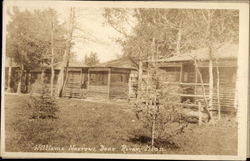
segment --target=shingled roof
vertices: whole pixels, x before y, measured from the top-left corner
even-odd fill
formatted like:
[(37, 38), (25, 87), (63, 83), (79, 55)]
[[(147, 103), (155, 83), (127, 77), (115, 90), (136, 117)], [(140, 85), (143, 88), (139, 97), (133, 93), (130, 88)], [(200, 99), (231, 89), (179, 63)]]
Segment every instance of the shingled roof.
[(119, 59), (109, 61), (104, 63), (98, 64), (92, 67), (107, 67), (120, 68), (133, 69), (137, 69), (136, 63), (128, 57), (124, 57)]
[[(171, 57), (167, 58), (164, 58), (157, 61), (160, 62), (171, 62), (186, 61), (190, 61), (194, 59), (195, 58), (198, 60), (204, 61), (209, 60), (209, 55), (208, 48), (202, 48), (200, 49), (194, 50), (188, 53), (186, 53)], [(227, 44), (220, 45), (220, 47), (216, 49), (213, 53), (213, 56), (219, 59), (237, 59), (238, 53), (238, 45), (236, 44), (231, 44), (227, 43)]]
[[(69, 67), (76, 68), (88, 67), (88, 66), (83, 64), (82, 62), (70, 61), (69, 63)], [(59, 63), (55, 63), (54, 68), (56, 69), (60, 69), (62, 64), (62, 62), (57, 62)], [(50, 67), (49, 65), (48, 67)]]

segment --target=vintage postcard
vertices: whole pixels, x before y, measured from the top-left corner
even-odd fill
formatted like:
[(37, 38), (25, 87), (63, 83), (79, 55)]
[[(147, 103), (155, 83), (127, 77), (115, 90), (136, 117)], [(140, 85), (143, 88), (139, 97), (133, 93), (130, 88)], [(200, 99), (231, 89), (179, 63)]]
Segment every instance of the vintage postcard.
[(249, 17), (249, 8), (248, 3), (240, 2), (170, 2), (162, 1), (156, 2), (118, 1), (98, 1), (92, 2), (84, 1), (12, 1), (3, 1), (2, 61), (1, 126), (1, 157), (6, 158), (112, 158), (135, 159), (178, 159), (239, 160), (245, 160), (247, 156), (247, 122), (249, 115), (248, 107)]

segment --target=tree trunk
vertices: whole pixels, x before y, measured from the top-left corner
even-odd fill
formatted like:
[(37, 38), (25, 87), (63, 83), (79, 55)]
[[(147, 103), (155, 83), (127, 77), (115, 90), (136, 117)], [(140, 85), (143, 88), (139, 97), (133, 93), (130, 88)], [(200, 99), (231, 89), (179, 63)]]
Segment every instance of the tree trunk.
[[(209, 109), (213, 109), (213, 94), (214, 92), (213, 93), (214, 86), (213, 88), (214, 83), (213, 78), (213, 61), (210, 57), (209, 62)], [(211, 119), (212, 120), (213, 120), (213, 116), (212, 111), (210, 111)]]
[(42, 69), (41, 74), (41, 83), (44, 84), (44, 79), (45, 73), (44, 69)]
[(142, 74), (143, 70), (142, 69), (142, 65), (141, 56), (139, 56), (139, 64), (138, 79), (138, 87), (137, 92), (138, 90), (137, 95), (137, 100), (141, 98), (142, 83)]
[(27, 92), (30, 93), (31, 91), (31, 71), (29, 71), (28, 74), (28, 88)]
[(151, 135), (151, 145), (153, 148), (155, 141), (155, 131), (156, 117), (154, 113), (153, 116), (152, 124)]
[(10, 65), (8, 69), (8, 77), (7, 88), (7, 92), (11, 92), (12, 91), (11, 86), (12, 70), (12, 57), (10, 60)]
[(217, 66), (216, 64), (217, 79), (217, 96), (218, 110), (218, 119), (221, 119), (221, 113), (220, 98), (220, 77), (219, 68), (218, 61), (216, 58), (216, 62)]
[(65, 80), (64, 78), (62, 89), (60, 95), (61, 97), (62, 95), (64, 90), (67, 82), (68, 80), (68, 69), (69, 65), (69, 61), (68, 59), (66, 64), (65, 71), (65, 75), (66, 73), (65, 78)]
[(151, 145), (153, 148), (155, 141), (155, 130), (157, 114), (157, 102), (156, 104), (157, 96), (157, 81), (159, 80), (155, 79), (157, 76), (157, 72), (156, 57), (158, 54), (158, 45), (156, 45), (156, 42), (154, 37), (153, 40), (153, 45), (152, 43), (153, 48), (152, 57), (153, 71), (152, 73), (155, 78), (152, 78), (152, 88), (153, 96), (151, 104), (153, 107), (154, 108), (153, 113), (152, 124), (151, 141)]
[(176, 53), (177, 55), (180, 54), (181, 43), (182, 39), (182, 26), (180, 23), (177, 36), (176, 45)]
[(204, 110), (205, 112), (208, 116), (208, 121), (210, 121), (212, 116), (211, 117), (211, 113), (209, 111), (208, 106), (209, 108), (208, 102), (206, 96), (206, 95), (205, 91), (206, 93), (205, 89), (203, 79), (199, 69), (198, 65), (196, 61), (196, 59), (194, 59), (194, 63), (196, 71), (199, 76), (201, 82), (203, 94), (203, 98), (205, 103), (205, 107)]
[(19, 93), (20, 95), (21, 91), (22, 80), (24, 67), (22, 64), (21, 66), (21, 71), (20, 75), (17, 89), (17, 93)]
[(50, 88), (50, 95), (53, 96), (54, 90), (54, 74), (55, 76), (54, 69), (54, 21), (52, 16), (52, 23), (51, 38), (51, 64), (50, 62), (51, 66), (51, 73)]
[[(68, 66), (69, 62), (70, 54), (71, 45), (73, 32), (74, 28), (75, 18), (75, 12), (74, 8), (70, 8), (70, 11), (68, 25), (68, 33), (66, 45), (66, 50), (65, 50), (63, 63), (61, 67), (58, 80), (57, 95), (59, 97), (61, 97), (66, 83), (64, 82), (67, 81), (68, 73)], [(64, 79), (64, 73), (65, 63), (66, 65), (66, 79)]]
[(51, 74), (50, 87), (50, 93), (51, 91), (50, 95), (53, 96), (54, 92), (54, 77), (55, 73), (54, 72), (54, 68), (53, 63), (54, 65), (53, 61), (51, 61), (52, 65), (51, 63)]
[(63, 85), (64, 79), (64, 70), (65, 66), (66, 58), (67, 53), (66, 50), (65, 50), (63, 58), (63, 61), (61, 65), (57, 81), (57, 86), (56, 90), (57, 88), (56, 96), (61, 97), (61, 93)]
[[(213, 14), (212, 11), (208, 10), (208, 17), (207, 24), (208, 22), (207, 29), (207, 41), (209, 53), (209, 108), (212, 109), (213, 109), (213, 88), (214, 90), (213, 84), (214, 86), (213, 77), (213, 58), (212, 51), (213, 53), (212, 48), (212, 43), (211, 36), (212, 38), (211, 31), (212, 15)], [(211, 121), (213, 121), (213, 114), (211, 110), (210, 109)]]

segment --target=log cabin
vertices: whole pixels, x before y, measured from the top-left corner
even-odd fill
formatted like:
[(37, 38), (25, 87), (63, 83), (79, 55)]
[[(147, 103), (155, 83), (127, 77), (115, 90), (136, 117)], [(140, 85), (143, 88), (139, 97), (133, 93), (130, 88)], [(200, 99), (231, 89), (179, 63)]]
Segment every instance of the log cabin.
[[(5, 85), (5, 90), (9, 92), (17, 92), (17, 84), (19, 75), (18, 75), (19, 73), (18, 72), (20, 69), (19, 65), (12, 60), (11, 58), (7, 57), (5, 57), (5, 83), (4, 81)], [(23, 86), (22, 85), (21, 91), (24, 92), (26, 91), (25, 87)], [(7, 89), (9, 85), (10, 89)], [(25, 79), (22, 80), (25, 81)]]
[[(203, 94), (204, 90), (202, 87), (204, 84), (205, 90), (205, 95), (209, 99), (209, 53), (207, 48), (202, 48), (187, 53), (181, 54), (167, 58), (159, 59), (156, 61), (158, 65), (159, 69), (163, 73), (161, 76), (161, 81), (171, 86), (178, 86), (179, 90), (177, 91), (172, 91), (172, 94), (180, 97), (180, 103), (185, 106), (185, 103), (188, 102), (194, 103), (198, 100), (202, 99), (204, 96)], [(213, 50), (213, 58), (213, 108), (217, 109), (218, 105), (217, 88), (219, 87), (219, 99), (222, 112), (226, 112), (235, 111), (237, 108), (237, 67), (238, 45), (227, 43), (229, 44), (224, 44), (217, 47)], [(194, 58), (197, 62), (198, 68), (200, 70), (195, 70), (197, 69), (194, 64)], [(200, 71), (201, 76), (200, 77), (198, 71)], [(219, 80), (219, 86), (217, 85)], [(203, 83), (201, 81), (202, 78)]]
[[(108, 99), (130, 99), (136, 97), (137, 79), (137, 68), (135, 63), (129, 58), (123, 58), (96, 65), (92, 66), (88, 66), (81, 63), (75, 62), (70, 62), (68, 68), (68, 76), (64, 78), (66, 83), (64, 89), (62, 93), (62, 97), (75, 98), (85, 98)], [(32, 92), (37, 93), (41, 92), (35, 89), (36, 84), (35, 83), (43, 78), (43, 82), (49, 86), (50, 83), (51, 71), (50, 67), (45, 65), (41, 67), (35, 68), (27, 72), (25, 71), (22, 79), (22, 87), (26, 89), (21, 91), (24, 93)], [(12, 81), (11, 87), (16, 91), (18, 79), (18, 73), (20, 73), (20, 69), (16, 66), (12, 72)], [(54, 65), (55, 74), (54, 81), (54, 91), (56, 88), (58, 76), (61, 68), (62, 63), (58, 63)], [(6, 70), (5, 77), (5, 87), (7, 87), (8, 77), (8, 68), (6, 65), (5, 70)], [(64, 66), (64, 71), (66, 74), (66, 69)]]
[(87, 66), (79, 68), (80, 67), (69, 68), (69, 76), (66, 82), (66, 87), (63, 96), (69, 97), (73, 97), (82, 98), (84, 97), (100, 99), (128, 99), (136, 97), (137, 80), (136, 67), (135, 63), (127, 57), (119, 59), (100, 64), (92, 66)]

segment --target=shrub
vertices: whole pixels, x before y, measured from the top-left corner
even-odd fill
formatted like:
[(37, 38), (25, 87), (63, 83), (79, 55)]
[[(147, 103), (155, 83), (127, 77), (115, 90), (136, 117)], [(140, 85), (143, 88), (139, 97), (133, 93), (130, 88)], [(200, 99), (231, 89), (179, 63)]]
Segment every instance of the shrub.
[(54, 97), (50, 96), (49, 88), (44, 84), (39, 84), (41, 88), (40, 93), (38, 96), (34, 96), (31, 94), (27, 102), (27, 105), (30, 110), (31, 116), (31, 118), (36, 119), (36, 118), (40, 119), (51, 118), (57, 118), (57, 116), (56, 115), (59, 110), (59, 108)]
[(185, 128), (189, 125), (186, 117), (182, 110), (180, 103), (180, 97), (170, 94), (179, 91), (178, 85), (176, 86), (165, 84), (159, 79), (161, 74), (157, 70), (157, 73), (154, 69), (151, 73), (151, 77), (147, 79), (148, 84), (144, 85), (148, 88), (148, 92), (142, 91), (141, 99), (140, 97), (135, 104), (135, 111), (138, 119), (140, 120), (141, 124), (137, 130), (136, 128), (135, 135), (137, 137), (142, 137), (142, 136), (151, 138), (151, 146), (158, 146), (160, 142), (164, 141), (169, 143), (171, 142), (171, 138), (179, 134), (183, 133)]

